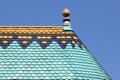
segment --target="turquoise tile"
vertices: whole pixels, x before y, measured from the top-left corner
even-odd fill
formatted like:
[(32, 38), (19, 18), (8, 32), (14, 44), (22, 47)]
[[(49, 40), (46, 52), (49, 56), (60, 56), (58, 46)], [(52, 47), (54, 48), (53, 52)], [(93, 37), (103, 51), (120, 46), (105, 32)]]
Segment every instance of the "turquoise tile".
[(100, 80), (104, 79), (108, 80), (110, 79), (100, 66), (95, 60), (94, 58), (87, 49), (83, 46), (82, 45), (82, 50), (76, 43), (75, 48), (72, 48), (71, 44), (67, 44), (66, 48), (64, 49), (61, 48), (57, 42), (53, 41), (46, 49), (42, 49), (36, 41), (33, 41), (26, 49), (22, 49), (16, 41), (12, 41), (14, 42), (8, 46), (7, 49), (2, 49), (4, 48), (0, 47), (0, 65), (3, 65), (1, 66), (0, 67), (0, 79), (7, 79), (5, 78), (12, 79), (88, 79), (93, 80), (100, 79)]

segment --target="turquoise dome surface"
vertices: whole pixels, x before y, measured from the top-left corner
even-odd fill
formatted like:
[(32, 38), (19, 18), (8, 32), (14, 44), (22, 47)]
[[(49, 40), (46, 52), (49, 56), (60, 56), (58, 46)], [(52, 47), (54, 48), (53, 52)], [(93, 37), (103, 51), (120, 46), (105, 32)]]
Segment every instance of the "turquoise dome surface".
[[(75, 33), (76, 32), (70, 31), (64, 31), (63, 29), (58, 35), (56, 31), (56, 34), (49, 33), (51, 34), (47, 34), (49, 32), (38, 34), (39, 33), (34, 34), (22, 33), (24, 34), (16, 33), (11, 33), (13, 34), (7, 33), (1, 33), (0, 36), (2, 36), (0, 39), (0, 80), (45, 80), (111, 80), (109, 76), (107, 74), (97, 62), (95, 59), (87, 49), (84, 44), (83, 44)], [(48, 36), (48, 35), (52, 38), (47, 38), (43, 39), (43, 37), (41, 39), (37, 39), (34, 37), (40, 36)], [(28, 35), (33, 37), (29, 39), (24, 37), (24, 39), (18, 39), (18, 36), (29, 36)], [(5, 38), (6, 34), (8, 36), (12, 35), (13, 36), (11, 39)], [(71, 32), (74, 34), (64, 34), (61, 32)]]

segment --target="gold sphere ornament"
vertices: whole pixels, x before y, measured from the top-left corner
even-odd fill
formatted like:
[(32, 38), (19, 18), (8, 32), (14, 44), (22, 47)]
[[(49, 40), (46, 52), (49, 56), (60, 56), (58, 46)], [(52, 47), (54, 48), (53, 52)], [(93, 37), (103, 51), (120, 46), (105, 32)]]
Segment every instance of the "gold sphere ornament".
[(70, 14), (70, 12), (66, 7), (63, 11), (62, 15), (65, 17), (68, 17)]

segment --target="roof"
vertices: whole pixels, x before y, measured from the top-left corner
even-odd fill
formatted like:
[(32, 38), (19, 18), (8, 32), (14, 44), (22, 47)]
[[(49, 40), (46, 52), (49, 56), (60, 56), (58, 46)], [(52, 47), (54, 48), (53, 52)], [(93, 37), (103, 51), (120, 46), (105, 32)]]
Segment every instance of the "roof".
[(73, 30), (64, 30), (64, 26), (0, 26), (0, 79), (28, 79), (26, 80), (33, 79), (38, 79), (36, 80), (43, 79), (48, 79), (46, 80), (56, 79), (60, 80), (63, 79), (78, 80), (76, 79), (83, 80), (110, 80), (110, 78), (106, 73), (87, 49), (83, 43), (81, 42), (79, 38)]
[(65, 48), (67, 44), (70, 44), (68, 43), (72, 44), (73, 48), (75, 43), (80, 44), (81, 44), (81, 43), (75, 33), (72, 31), (63, 30), (63, 27), (59, 26), (53, 26), (55, 27), (49, 26), (36, 26), (32, 27), (26, 26), (22, 27), (18, 26), (13, 26), (9, 27), (3, 26), (1, 27), (0, 28), (0, 40), (1, 38), (0, 44), (2, 47), (3, 48), (7, 48), (13, 41), (17, 41), (19, 45), (23, 48), (27, 48), (27, 46), (28, 46), (34, 41), (38, 42), (38, 43), (42, 48), (46, 48), (50, 43), (51, 45), (51, 42), (55, 41), (62, 47), (60, 48)]

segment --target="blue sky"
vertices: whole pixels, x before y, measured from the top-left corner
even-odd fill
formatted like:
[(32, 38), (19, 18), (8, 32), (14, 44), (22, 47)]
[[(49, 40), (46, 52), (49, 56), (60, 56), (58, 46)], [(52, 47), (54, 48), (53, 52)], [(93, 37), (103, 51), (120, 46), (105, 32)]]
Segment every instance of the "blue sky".
[(66, 8), (70, 9), (71, 13), (71, 21), (72, 27), (79, 37), (91, 52), (97, 60), (105, 70), (112, 78), (114, 80), (119, 80), (120, 72), (120, 1), (118, 0), (72, 0), (47, 0), (0, 0), (0, 25), (5, 25), (9, 24), (10, 25), (31, 25), (29, 24), (36, 25), (53, 25), (53, 24), (57, 25), (61, 25), (63, 24), (62, 21), (63, 17), (62, 17), (61, 13), (64, 8)]

